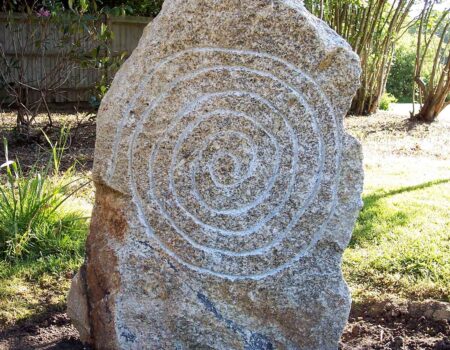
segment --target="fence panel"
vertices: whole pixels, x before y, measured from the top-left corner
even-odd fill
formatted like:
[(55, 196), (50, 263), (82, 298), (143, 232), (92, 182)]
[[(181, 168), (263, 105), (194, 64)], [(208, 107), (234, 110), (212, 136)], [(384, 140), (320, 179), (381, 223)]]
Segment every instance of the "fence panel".
[[(128, 55), (132, 52), (137, 45), (139, 40), (146, 25), (150, 22), (151, 18), (143, 17), (126, 16), (122, 17), (112, 17), (108, 18), (108, 23), (113, 33), (113, 40), (111, 47), (114, 54), (119, 55), (124, 52)], [(93, 69), (75, 67), (70, 73), (64, 83), (61, 93), (52, 97), (48, 102), (53, 103), (72, 102), (88, 102), (99, 76), (99, 72)], [(45, 49), (45, 55), (42, 55), (42, 50), (38, 47), (25, 46), (23, 52), (24, 53), (18, 56), (23, 58), (22, 64), (26, 67), (24, 80), (29, 82), (38, 81), (47, 75), (49, 69), (53, 69), (59, 65), (64, 63), (64, 48), (53, 47)], [(20, 42), (26, 42), (27, 37), (31, 31), (39, 29), (27, 23), (26, 18), (19, 15), (15, 15), (13, 23), (8, 25), (8, 17), (4, 14), (0, 14), (0, 43), (8, 59), (16, 57), (17, 47), (21, 47)], [(7, 102), (7, 94), (0, 88), (0, 103)], [(29, 98), (34, 100), (36, 92), (29, 92)], [(57, 31), (55, 31), (55, 38), (54, 42), (58, 42)], [(50, 41), (47, 45), (51, 45)]]

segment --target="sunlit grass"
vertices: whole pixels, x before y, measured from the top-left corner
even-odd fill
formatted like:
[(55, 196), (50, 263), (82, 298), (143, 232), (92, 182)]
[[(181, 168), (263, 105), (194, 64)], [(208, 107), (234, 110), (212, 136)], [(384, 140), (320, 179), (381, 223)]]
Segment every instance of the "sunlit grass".
[(59, 144), (51, 144), (51, 151), (47, 165), (42, 167), (38, 163), (27, 172), (22, 171), (19, 160), (8, 159), (8, 150), (5, 142), (5, 152), (6, 158), (0, 168), (0, 327), (37, 314), (54, 307), (62, 307), (71, 276), (84, 259), (84, 245), (88, 228), (91, 205), (82, 198), (74, 197), (78, 190), (89, 182), (74, 173), (76, 168), (72, 167), (64, 172), (60, 172), (60, 162), (65, 145), (65, 134), (62, 134)]
[(67, 291), (70, 284), (70, 278), (74, 270), (78, 268), (82, 261), (81, 257), (55, 256), (49, 256), (30, 261), (23, 261), (13, 264), (0, 264), (3, 271), (0, 277), (0, 330), (4, 327), (26, 318), (38, 315), (51, 310), (63, 310), (65, 307), (65, 300)]
[(344, 273), (356, 299), (369, 297), (384, 298), (398, 298), (421, 299), (432, 298), (450, 301), (450, 168), (443, 161), (414, 158), (388, 157), (380, 160), (369, 159), (366, 164), (366, 181), (364, 197), (364, 207), (358, 219), (350, 246), (344, 254)]
[[(0, 329), (19, 320), (35, 316), (50, 310), (64, 310), (66, 295), (74, 272), (78, 270), (84, 259), (84, 246), (89, 224), (88, 220), (69, 221), (73, 224), (62, 229), (60, 237), (55, 237), (45, 242), (46, 254), (34, 254), (28, 258), (9, 260), (0, 260)], [(90, 215), (91, 205), (82, 199), (72, 197), (64, 206), (59, 214), (67, 219), (75, 215), (83, 217)]]

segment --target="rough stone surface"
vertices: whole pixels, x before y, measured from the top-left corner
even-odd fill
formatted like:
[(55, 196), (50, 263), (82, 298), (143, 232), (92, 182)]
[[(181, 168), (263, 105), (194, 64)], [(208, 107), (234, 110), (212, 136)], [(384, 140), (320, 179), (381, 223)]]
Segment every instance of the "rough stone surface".
[(350, 309), (350, 295), (341, 273), (341, 259), (361, 204), (362, 178), (362, 159), (360, 145), (343, 131), (342, 119), (359, 84), (360, 64), (349, 45), (325, 24), (307, 12), (298, 0), (166, 0), (161, 13), (146, 29), (138, 47), (120, 70), (99, 111), (94, 174), (97, 190), (92, 226), (87, 245), (86, 278), (92, 343), (99, 349), (336, 349)]
[(92, 341), (91, 336), (89, 316), (89, 309), (87, 301), (85, 271), (85, 267), (82, 267), (72, 280), (70, 291), (68, 296), (67, 315), (72, 321), (80, 336), (80, 340), (85, 343), (89, 343)]

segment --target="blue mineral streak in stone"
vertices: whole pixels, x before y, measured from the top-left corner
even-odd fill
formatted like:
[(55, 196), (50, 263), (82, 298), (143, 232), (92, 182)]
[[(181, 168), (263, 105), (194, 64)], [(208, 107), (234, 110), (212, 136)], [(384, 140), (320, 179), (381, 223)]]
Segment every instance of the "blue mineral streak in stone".
[(214, 314), (215, 317), (220, 321), (224, 322), (229, 329), (238, 334), (243, 338), (244, 344), (244, 350), (273, 350), (274, 348), (272, 344), (268, 338), (263, 335), (246, 329), (242, 326), (229, 319), (225, 318), (218, 310), (212, 301), (205, 295), (200, 292), (197, 292), (197, 297), (199, 300), (207, 310)]

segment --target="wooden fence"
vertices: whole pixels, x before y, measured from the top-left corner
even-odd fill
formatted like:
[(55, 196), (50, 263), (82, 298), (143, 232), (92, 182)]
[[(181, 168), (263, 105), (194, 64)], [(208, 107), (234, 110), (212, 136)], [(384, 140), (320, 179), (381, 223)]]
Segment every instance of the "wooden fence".
[[(111, 17), (107, 19), (107, 23), (113, 34), (113, 39), (110, 44), (113, 54), (118, 55), (125, 52), (129, 55), (137, 45), (144, 29), (151, 19), (146, 17), (142, 17), (125, 16), (123, 17)], [(71, 70), (69, 76), (65, 80), (61, 90), (57, 95), (52, 95), (47, 102), (51, 103), (72, 102), (81, 102), (88, 101), (101, 73), (97, 70), (78, 67), (75, 69)], [(27, 47), (22, 55), (20, 64), (25, 68), (23, 81), (39, 81), (48, 74), (48, 71), (58, 65), (64, 52), (65, 47), (60, 47), (46, 48), (45, 55), (42, 55), (42, 51), (40, 47), (37, 46), (33, 47)], [(8, 19), (5, 14), (0, 14), (0, 44), (7, 58), (12, 58), (16, 56), (18, 41), (22, 39), (26, 40), (25, 36), (29, 35), (29, 31), (35, 29), (29, 27), (38, 25), (27, 22), (25, 18), (17, 15), (14, 20), (13, 25), (8, 24)], [(0, 103), (8, 101), (7, 94), (0, 88)], [(29, 91), (30, 95), (37, 92)], [(55, 42), (59, 42), (56, 37)], [(53, 35), (60, 35), (56, 33)]]

